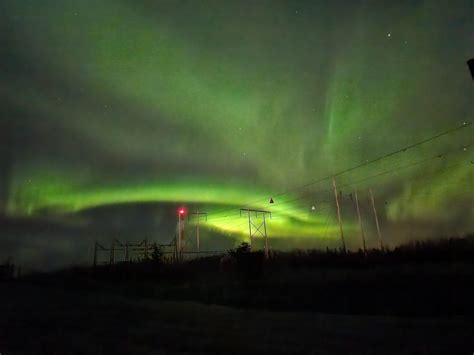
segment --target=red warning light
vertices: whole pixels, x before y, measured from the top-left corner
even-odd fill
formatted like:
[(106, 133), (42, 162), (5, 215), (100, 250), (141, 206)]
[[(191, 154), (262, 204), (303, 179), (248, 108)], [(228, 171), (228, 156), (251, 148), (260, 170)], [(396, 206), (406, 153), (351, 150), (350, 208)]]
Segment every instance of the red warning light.
[(181, 208), (180, 210), (179, 208), (179, 213), (180, 215), (184, 215), (185, 211), (185, 210)]

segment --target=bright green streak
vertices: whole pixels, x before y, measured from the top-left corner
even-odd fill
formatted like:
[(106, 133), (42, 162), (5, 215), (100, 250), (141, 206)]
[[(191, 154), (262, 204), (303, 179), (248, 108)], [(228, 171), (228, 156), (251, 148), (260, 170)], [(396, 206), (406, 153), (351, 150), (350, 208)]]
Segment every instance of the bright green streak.
[[(307, 237), (322, 236), (324, 230), (331, 235), (334, 228), (325, 229), (323, 225), (322, 216), (305, 214), (301, 211), (301, 207), (298, 203), (286, 204), (282, 207), (278, 204), (273, 206), (268, 203), (267, 192), (248, 186), (227, 185), (223, 183), (219, 184), (199, 183), (188, 181), (161, 182), (120, 186), (112, 186), (100, 189), (96, 188), (84, 188), (79, 186), (79, 181), (75, 186), (56, 176), (49, 174), (26, 182), (15, 187), (8, 208), (10, 215), (20, 215), (25, 213), (29, 215), (40, 215), (46, 212), (58, 214), (71, 213), (100, 206), (130, 203), (159, 202), (185, 204), (199, 204), (209, 210), (210, 218), (205, 227), (214, 228), (221, 231), (239, 234), (244, 237), (248, 232), (245, 212), (241, 219), (238, 210), (252, 199), (260, 201), (252, 204), (249, 208), (257, 208), (269, 210), (276, 216), (275, 220), (268, 219), (268, 232), (274, 236), (291, 236), (296, 234)], [(260, 216), (257, 221), (262, 221)]]
[[(1, 95), (22, 111), (12, 116), (34, 132), (50, 131), (42, 144), (53, 148), (45, 153), (25, 139), (24, 153), (15, 155), (8, 192), (7, 212), (12, 215), (69, 214), (100, 206), (129, 203), (162, 202), (205, 206), (210, 214), (208, 228), (245, 236), (248, 227), (238, 214), (239, 207), (265, 208), (275, 213), (267, 231), (274, 236), (338, 238), (331, 185), (327, 181), (297, 194), (284, 195), (271, 207), (267, 200), (274, 194), (424, 138), (453, 125), (472, 120), (472, 85), (460, 60), (471, 54), (471, 43), (450, 26), (467, 16), (468, 1), (457, 1), (453, 4), (424, 4), (408, 7), (396, 6), (386, 14), (361, 4), (342, 12), (340, 6), (310, 1), (296, 5), (292, 2), (258, 2), (243, 16), (241, 2), (192, 2), (186, 6), (166, 1), (134, 6), (123, 1), (81, 1), (61, 2), (51, 1), (12, 1), (8, 4), (18, 56), (26, 62), (37, 66), (42, 79), (14, 75), (0, 86)], [(358, 188), (364, 197), (368, 187), (375, 187), (382, 221), (396, 233), (399, 224), (437, 221), (472, 232), (472, 158), (458, 148), (472, 142), (472, 129), (376, 165), (339, 178), (345, 198), (343, 209), (345, 230), (357, 236), (353, 202), (346, 195)], [(450, 159), (360, 184), (350, 185), (353, 180), (446, 151), (457, 151)], [(308, 212), (313, 204), (329, 201), (325, 211)], [(458, 162), (458, 167), (440, 173), (437, 169)], [(373, 225), (371, 213), (364, 213), (365, 225)], [(228, 216), (221, 210), (233, 209)]]

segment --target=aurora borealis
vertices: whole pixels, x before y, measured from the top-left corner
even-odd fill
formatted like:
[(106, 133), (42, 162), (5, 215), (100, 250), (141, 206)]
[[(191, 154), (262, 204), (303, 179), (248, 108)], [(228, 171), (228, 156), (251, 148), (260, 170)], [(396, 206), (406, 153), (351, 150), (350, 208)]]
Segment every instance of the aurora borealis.
[[(247, 220), (238, 216), (241, 206), (272, 210), (268, 230), (275, 248), (338, 246), (339, 238), (331, 180), (326, 180), (297, 190), (292, 189), (473, 120), (474, 85), (465, 62), (474, 55), (473, 1), (232, 1), (172, 1), (6, 0), (0, 6), (1, 45), (0, 192), (2, 257), (12, 255), (24, 263), (56, 257), (67, 260), (76, 245), (84, 250), (96, 239), (109, 240), (116, 235), (129, 240), (145, 238), (166, 242), (172, 239), (177, 206), (209, 212), (209, 219), (202, 232), (210, 247), (230, 247), (247, 236)], [(360, 244), (352, 193), (358, 190), (370, 247), (377, 244), (367, 191), (373, 187), (386, 244), (393, 245), (407, 240), (474, 232), (473, 175), (473, 125), (337, 178), (348, 247), (359, 248)], [(275, 204), (267, 203), (275, 195)]]

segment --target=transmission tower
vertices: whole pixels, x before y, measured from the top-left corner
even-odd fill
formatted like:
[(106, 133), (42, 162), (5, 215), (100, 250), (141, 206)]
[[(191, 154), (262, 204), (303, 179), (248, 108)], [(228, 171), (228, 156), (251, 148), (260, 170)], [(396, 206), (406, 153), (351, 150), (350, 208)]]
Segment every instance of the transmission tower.
[[(263, 210), (250, 209), (240, 208), (240, 215), (242, 218), (242, 211), (247, 212), (248, 218), (249, 231), (250, 245), (250, 250), (253, 251), (253, 237), (259, 234), (264, 237), (265, 243), (265, 257), (268, 258), (269, 254), (269, 249), (267, 232), (266, 227), (266, 217), (267, 213), (271, 219), (271, 212)], [(252, 218), (255, 212), (255, 218), (258, 218), (259, 214), (262, 216), (262, 221), (255, 223)]]

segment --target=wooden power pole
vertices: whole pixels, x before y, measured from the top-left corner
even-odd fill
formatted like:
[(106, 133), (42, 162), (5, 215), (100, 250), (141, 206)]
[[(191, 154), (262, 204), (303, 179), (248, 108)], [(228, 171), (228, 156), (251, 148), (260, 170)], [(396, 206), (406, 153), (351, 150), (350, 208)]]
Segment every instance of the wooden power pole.
[(354, 192), (357, 212), (360, 229), (361, 236), (363, 245), (363, 248), (364, 254), (367, 254), (366, 244), (365, 235), (361, 218), (359, 205), (357, 191)]
[(94, 245), (94, 250), (93, 265), (95, 268), (97, 265), (97, 249), (98, 245), (97, 240)]
[(375, 205), (372, 188), (370, 188), (370, 196), (374, 215), (376, 224), (377, 232), (380, 243), (380, 247), (382, 251), (384, 250), (384, 246), (381, 234), (378, 217)]
[(200, 233), (199, 235), (200, 229), (199, 231), (200, 225), (200, 217), (203, 216), (205, 217), (205, 221), (207, 221), (207, 214), (206, 212), (202, 212), (196, 211), (198, 212), (189, 212), (188, 215), (188, 221), (193, 215), (197, 217), (196, 230), (196, 239), (197, 251), (200, 252)]
[(340, 230), (341, 241), (342, 243), (343, 252), (346, 253), (346, 248), (343, 231), (341, 216), (340, 212), (340, 208), (337, 191), (336, 182), (335, 177), (333, 177), (333, 184), (335, 196), (336, 205), (337, 209), (337, 213)]
[(115, 261), (115, 238), (112, 242), (110, 252), (110, 265), (113, 265)]

